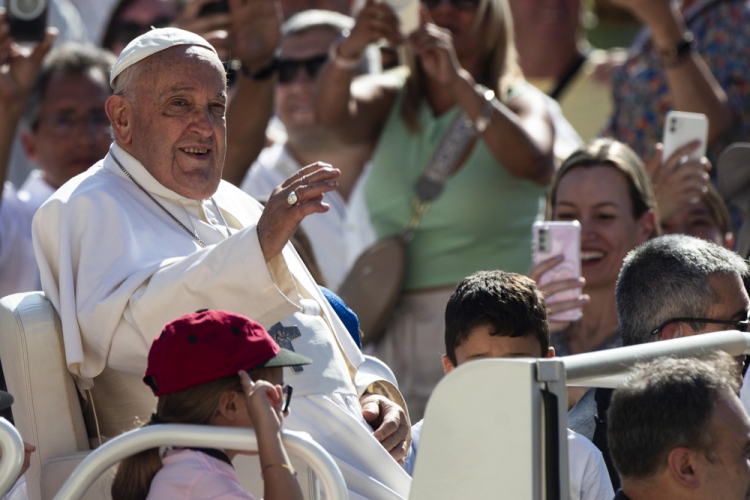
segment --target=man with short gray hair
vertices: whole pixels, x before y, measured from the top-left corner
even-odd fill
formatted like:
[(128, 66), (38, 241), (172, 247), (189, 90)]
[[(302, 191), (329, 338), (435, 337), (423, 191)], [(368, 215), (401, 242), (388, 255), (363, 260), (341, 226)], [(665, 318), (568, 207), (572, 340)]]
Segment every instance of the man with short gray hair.
[[(747, 321), (750, 304), (742, 279), (748, 272), (748, 266), (742, 258), (730, 251), (713, 243), (685, 235), (667, 235), (647, 241), (630, 252), (625, 258), (616, 287), (619, 326), (624, 346), (732, 329), (747, 330)], [(612, 391), (608, 389), (590, 389), (569, 412), (569, 428), (589, 438), (602, 452), (615, 488), (619, 485), (619, 478), (612, 463), (606, 434), (607, 414)]]
[(716, 331), (740, 328), (739, 322), (747, 319), (747, 297), (742, 280), (748, 269), (747, 263), (737, 254), (710, 242), (684, 235), (670, 235), (654, 239), (634, 249), (626, 257), (618, 279), (616, 290), (619, 330), (625, 346)]
[(609, 410), (608, 433), (611, 455), (622, 481), (622, 487), (615, 500), (686, 500), (747, 499), (750, 493), (750, 421), (737, 396), (739, 381), (737, 366), (728, 354), (716, 353), (707, 359), (682, 359), (662, 358), (636, 366), (627, 381), (614, 392)]

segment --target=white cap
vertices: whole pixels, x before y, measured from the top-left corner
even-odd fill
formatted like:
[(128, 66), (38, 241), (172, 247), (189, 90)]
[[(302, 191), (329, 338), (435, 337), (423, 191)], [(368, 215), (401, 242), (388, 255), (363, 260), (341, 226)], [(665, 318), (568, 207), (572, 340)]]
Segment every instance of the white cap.
[(176, 28), (158, 28), (150, 31), (132, 40), (123, 50), (111, 70), (110, 75), (110, 86), (114, 81), (124, 70), (148, 57), (171, 47), (182, 45), (193, 45), (205, 47), (218, 55), (212, 45), (199, 35), (188, 31)]

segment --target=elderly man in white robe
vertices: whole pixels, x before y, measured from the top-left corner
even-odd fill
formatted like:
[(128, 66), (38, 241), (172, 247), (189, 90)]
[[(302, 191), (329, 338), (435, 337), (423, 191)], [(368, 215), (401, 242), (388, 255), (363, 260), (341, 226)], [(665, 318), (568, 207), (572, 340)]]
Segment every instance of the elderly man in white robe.
[(114, 93), (105, 106), (112, 123), (114, 142), (107, 156), (85, 173), (69, 181), (38, 211), (33, 228), (34, 244), (45, 292), (61, 316), (68, 367), (89, 400), (93, 398), (95, 433), (107, 438), (134, 426), (135, 416), (145, 421), (154, 404), (140, 381), (151, 342), (168, 321), (199, 308), (225, 309), (241, 313), (263, 324), (281, 344), (313, 359), (313, 365), (286, 369), (285, 380), (294, 387), (294, 411), (286, 420), (286, 428), (307, 432), (332, 454), (342, 470), (352, 498), (406, 498), (411, 482), (398, 463), (404, 457), (409, 426), (403, 401), (396, 387), (363, 369), (363, 357), (287, 240), (304, 217), (327, 210), (321, 195), (335, 189), (339, 171), (321, 163), (307, 166), (274, 190), (265, 210), (253, 199), (220, 178), (225, 155), (226, 78), (215, 50), (200, 36), (172, 28), (154, 30), (133, 41), (122, 53), (110, 74)]

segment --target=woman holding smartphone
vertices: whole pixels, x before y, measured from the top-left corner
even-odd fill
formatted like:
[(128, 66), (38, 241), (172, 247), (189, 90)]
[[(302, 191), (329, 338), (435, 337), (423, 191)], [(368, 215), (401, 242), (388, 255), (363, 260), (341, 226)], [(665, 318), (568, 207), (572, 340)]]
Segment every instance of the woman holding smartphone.
[[(610, 139), (596, 139), (571, 155), (557, 171), (550, 190), (548, 219), (558, 221), (578, 220), (581, 225), (581, 266), (583, 281), (568, 280), (549, 283), (540, 289), (549, 296), (559, 291), (579, 287), (583, 283), (583, 294), (577, 300), (550, 304), (550, 315), (582, 306), (583, 312), (581, 320), (570, 323), (550, 323), (552, 343), (558, 355), (578, 354), (620, 346), (615, 299), (615, 285), (625, 255), (636, 246), (657, 235), (659, 230), (656, 221), (656, 200), (643, 162), (627, 145)], [(528, 276), (538, 281), (542, 275), (561, 262), (553, 258), (537, 265)]]
[[(458, 281), (480, 269), (496, 269), (524, 272), (530, 268), (531, 223), (537, 218), (544, 189), (554, 172), (552, 124), (542, 95), (525, 83), (516, 62), (510, 14), (506, 0), (425, 0), (422, 4), (420, 27), (406, 38), (400, 33), (398, 18), (386, 4), (367, 0), (350, 35), (333, 45), (318, 88), (317, 113), (321, 122), (335, 128), (344, 142), (372, 145), (374, 162), (364, 191), (374, 228), (380, 238), (401, 234), (414, 213), (415, 183), (425, 170), (436, 149), (449, 133), (453, 122), (463, 115), (476, 135), (451, 165), (443, 190), (422, 215), (408, 243), (405, 291), (384, 339), (375, 347), (376, 355), (392, 366), (414, 419), (420, 417), (432, 389), (443, 374), (438, 360), (441, 353), (444, 306)], [(410, 69), (407, 75), (363, 77), (352, 84), (353, 69), (368, 44), (382, 40), (405, 46)]]

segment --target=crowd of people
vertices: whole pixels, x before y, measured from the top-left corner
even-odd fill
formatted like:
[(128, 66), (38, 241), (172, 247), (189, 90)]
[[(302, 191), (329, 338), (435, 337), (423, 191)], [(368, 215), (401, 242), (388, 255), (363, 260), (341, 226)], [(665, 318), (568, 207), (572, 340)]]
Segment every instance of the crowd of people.
[[(439, 380), (461, 364), (482, 358), (563, 356), (731, 329), (747, 330), (749, 269), (737, 238), (748, 206), (728, 206), (715, 178), (728, 170), (720, 153), (732, 142), (750, 141), (750, 87), (748, 79), (750, 1), (733, 0), (610, 0), (645, 26), (627, 52), (594, 49), (584, 41), (580, 0), (422, 0), (418, 25), (410, 33), (387, 3), (266, 0), (51, 0), (46, 37), (35, 45), (19, 45), (10, 35), (8, 14), (0, 14), (0, 174), (5, 181), (0, 202), (0, 296), (41, 289), (60, 315), (67, 365), (79, 389), (91, 447), (134, 428), (137, 423), (187, 423), (256, 428), (267, 498), (299, 498), (302, 494), (279, 437), (280, 427), (309, 433), (340, 464), (351, 498), (407, 498), (427, 401)], [(664, 360), (640, 367), (622, 390), (569, 390), (569, 441), (571, 499), (743, 498), (750, 493), (750, 464), (746, 441), (750, 422), (738, 398), (742, 364), (719, 356), (699, 361)], [(185, 449), (159, 456), (152, 449), (123, 462), (112, 490), (115, 499), (226, 493), (246, 499), (232, 468), (232, 450)], [(402, 286), (381, 311), (382, 331), (361, 330), (338, 296), (374, 244), (395, 240), (406, 256)], [(580, 223), (581, 277), (548, 280), (561, 258), (532, 263), (532, 224), (540, 219)], [(702, 113), (709, 121), (706, 145), (687, 141), (666, 158), (660, 141), (667, 111)], [(365, 275), (384, 275), (393, 262), (367, 260)], [(732, 158), (734, 183), (750, 163), (749, 147), (744, 165)], [(553, 315), (581, 309), (576, 322), (554, 321)], [(371, 355), (389, 366), (397, 381), (367, 361)], [(579, 290), (573, 300), (554, 300), (557, 292)], [(670, 417), (687, 413), (691, 419), (672, 428)], [(288, 412), (292, 385), (295, 411)], [(690, 155), (703, 146), (707, 157)]]

